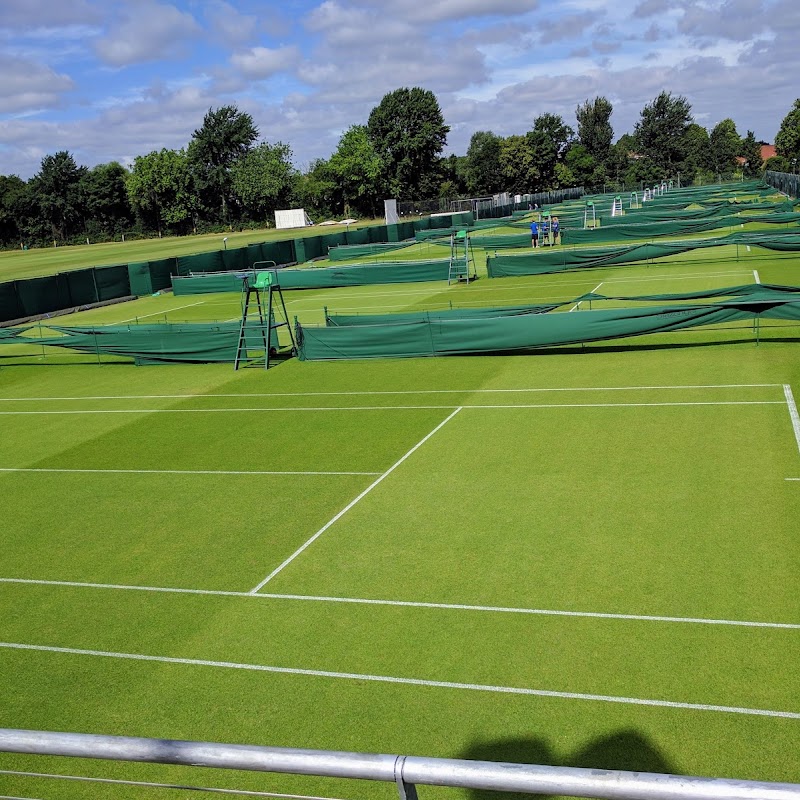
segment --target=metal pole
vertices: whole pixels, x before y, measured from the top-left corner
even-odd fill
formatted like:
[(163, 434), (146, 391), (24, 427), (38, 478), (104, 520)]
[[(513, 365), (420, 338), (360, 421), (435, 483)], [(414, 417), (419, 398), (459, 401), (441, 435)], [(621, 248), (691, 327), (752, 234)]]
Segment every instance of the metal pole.
[(412, 798), (411, 787), (419, 784), (485, 790), (600, 798), (611, 800), (800, 800), (800, 785), (594, 769), (542, 766), (420, 757), (257, 746), (83, 734), (0, 729), (0, 752), (5, 752), (182, 765), (381, 781), (403, 785), (406, 797)]

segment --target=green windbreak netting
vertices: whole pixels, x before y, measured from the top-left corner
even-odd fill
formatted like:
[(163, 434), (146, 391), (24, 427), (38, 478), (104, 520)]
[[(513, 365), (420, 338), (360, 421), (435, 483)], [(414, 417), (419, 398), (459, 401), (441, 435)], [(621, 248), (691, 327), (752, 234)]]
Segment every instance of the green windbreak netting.
[[(83, 327), (50, 326), (51, 330), (58, 332), (61, 336), (33, 340), (34, 344), (66, 348), (94, 354), (119, 356), (132, 358), (139, 364), (234, 362), (240, 330), (240, 322), (223, 323), (205, 324), (201, 323), (130, 325)], [(259, 326), (251, 326), (246, 331), (246, 340), (249, 350), (263, 350), (264, 334)], [(270, 331), (270, 341), (274, 348), (278, 345), (276, 331)]]
[(189, 277), (172, 277), (172, 284), (173, 294), (176, 296), (217, 293), (242, 292), (242, 280), (245, 273), (230, 272), (204, 275), (196, 275)]
[(701, 326), (764, 318), (800, 321), (800, 302), (794, 299), (788, 300), (759, 301), (751, 299), (739, 299), (706, 305), (681, 305), (508, 316), (479, 319), (424, 320), (398, 324), (361, 325), (344, 327), (306, 327), (298, 325), (297, 332), (301, 360), (364, 359), (390, 357), (413, 357), (514, 351), (541, 347), (584, 343), (680, 330)]
[(16, 282), (12, 281), (0, 284), (0, 321), (7, 321), (21, 318), (25, 316), (16, 288)]
[(434, 311), (404, 312), (380, 315), (367, 314), (361, 315), (326, 314), (326, 326), (349, 326), (370, 325), (391, 323), (400, 324), (421, 321), (431, 321), (461, 318), (477, 319), (502, 316), (512, 316), (547, 313), (557, 308), (562, 304), (548, 304), (544, 305), (532, 305), (469, 309), (461, 308), (438, 310)]
[[(131, 295), (127, 265), (120, 265), (118, 266), (112, 266), (95, 268), (95, 281), (97, 288), (97, 300), (101, 302)], [(169, 282), (165, 285), (169, 287)]]
[(410, 242), (405, 241), (393, 243), (368, 243), (361, 245), (342, 245), (330, 248), (328, 256), (331, 261), (339, 261), (367, 256), (374, 256), (395, 250), (402, 249), (413, 245), (415, 242)]
[(800, 231), (782, 233), (737, 231), (727, 236), (693, 240), (636, 244), (599, 248), (560, 248), (542, 249), (524, 254), (492, 256), (487, 257), (487, 272), (490, 277), (504, 277), (547, 273), (570, 270), (602, 267), (667, 257), (695, 250), (731, 245), (756, 246), (777, 251), (800, 251)]
[(92, 304), (98, 301), (98, 293), (96, 283), (95, 270), (92, 268), (60, 273), (65, 284), (68, 297), (67, 306), (80, 306)]
[(150, 275), (149, 262), (133, 262), (128, 264), (128, 274), (131, 294), (137, 296), (144, 296), (152, 294), (154, 292)]
[(223, 271), (225, 267), (222, 257), (222, 251), (211, 252), (177, 257), (177, 274), (181, 276), (188, 275), (191, 273), (212, 272), (216, 272)]
[(450, 262), (448, 258), (422, 261), (368, 263), (361, 265), (344, 265), (340, 267), (292, 269), (283, 269), (278, 272), (279, 285), (284, 289), (318, 288), (379, 284), (448, 280)]

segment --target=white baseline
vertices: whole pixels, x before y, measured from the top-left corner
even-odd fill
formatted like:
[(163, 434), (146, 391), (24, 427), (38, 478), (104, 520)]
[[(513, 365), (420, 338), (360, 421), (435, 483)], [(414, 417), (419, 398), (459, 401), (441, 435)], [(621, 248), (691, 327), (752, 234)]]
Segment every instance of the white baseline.
[(80, 468), (0, 468), (0, 473), (73, 473), (148, 474), (201, 475), (248, 475), (297, 476), (372, 476), (381, 474), (376, 472), (335, 471), (272, 471), (218, 470), (188, 470), (166, 469), (102, 469)]
[(790, 384), (785, 384), (783, 387), (794, 433), (798, 448), (800, 451), (800, 417)]
[(362, 681), (496, 693), (533, 696), (548, 698), (589, 701), (701, 711), (793, 719), (800, 719), (798, 712), (663, 700), (558, 691), (521, 687), (515, 687), (379, 675), (273, 666), (233, 662), (151, 655), (6, 642), (0, 642), (0, 648), (15, 650), (47, 652), (74, 655), (196, 666), (337, 679)]
[(270, 581), (303, 552), (327, 530), (404, 462), (457, 414), (462, 410), (459, 406), (451, 414), (424, 437), (343, 509), (338, 513), (256, 586), (250, 592), (254, 594)]

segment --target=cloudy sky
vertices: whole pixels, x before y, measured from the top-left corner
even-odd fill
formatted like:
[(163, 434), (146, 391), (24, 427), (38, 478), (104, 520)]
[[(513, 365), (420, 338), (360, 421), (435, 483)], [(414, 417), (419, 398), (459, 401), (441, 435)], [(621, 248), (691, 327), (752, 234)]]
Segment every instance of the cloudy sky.
[(631, 131), (642, 107), (664, 89), (688, 97), (697, 121), (709, 128), (730, 115), (743, 135), (747, 128), (769, 143), (800, 90), (800, 2), (793, 0), (343, 0), (0, 0), (0, 174), (34, 175), (43, 156), (66, 148), (87, 166), (117, 160), (129, 166), (135, 156), (161, 147), (182, 148), (209, 108), (232, 103), (253, 115), (264, 141), (290, 143), (298, 168), (332, 153), (342, 132), (352, 124), (363, 123), (384, 94), (401, 86), (421, 86), (435, 92), (451, 130), (447, 152), (465, 153), (472, 132), (488, 129), (502, 135), (526, 132), (537, 114), (554, 111), (574, 126), (575, 105), (601, 93), (613, 101), (615, 135)]

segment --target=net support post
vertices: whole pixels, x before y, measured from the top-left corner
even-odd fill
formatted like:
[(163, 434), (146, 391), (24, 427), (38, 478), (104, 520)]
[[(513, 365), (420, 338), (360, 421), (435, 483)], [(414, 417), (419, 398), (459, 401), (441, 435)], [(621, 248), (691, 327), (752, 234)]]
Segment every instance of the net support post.
[(418, 795), (416, 785), (405, 781), (403, 774), (403, 768), (406, 760), (406, 756), (399, 756), (396, 760), (394, 769), (395, 781), (399, 796), (399, 800), (418, 800)]

